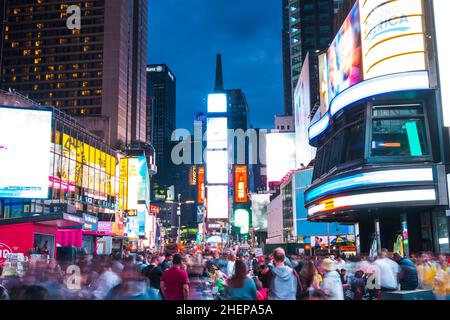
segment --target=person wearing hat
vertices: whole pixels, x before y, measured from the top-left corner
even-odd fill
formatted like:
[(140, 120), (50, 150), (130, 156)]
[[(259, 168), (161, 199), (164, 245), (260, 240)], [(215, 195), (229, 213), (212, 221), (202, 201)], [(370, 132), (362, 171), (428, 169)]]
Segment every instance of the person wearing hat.
[(336, 265), (334, 261), (329, 258), (325, 258), (322, 262), (320, 266), (323, 275), (322, 289), (325, 294), (329, 300), (344, 300), (343, 286), (342, 285), (341, 278), (339, 274), (336, 270)]

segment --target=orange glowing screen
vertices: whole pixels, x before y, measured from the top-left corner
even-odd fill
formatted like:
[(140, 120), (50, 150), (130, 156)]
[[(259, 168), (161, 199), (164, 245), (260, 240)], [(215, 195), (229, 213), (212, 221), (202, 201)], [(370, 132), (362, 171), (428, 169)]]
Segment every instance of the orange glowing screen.
[(235, 166), (235, 182), (234, 180), (235, 186), (234, 190), (235, 198), (235, 202), (238, 203), (246, 203), (248, 200), (248, 196), (247, 191), (248, 185), (247, 170), (247, 166), (243, 165), (241, 166)]

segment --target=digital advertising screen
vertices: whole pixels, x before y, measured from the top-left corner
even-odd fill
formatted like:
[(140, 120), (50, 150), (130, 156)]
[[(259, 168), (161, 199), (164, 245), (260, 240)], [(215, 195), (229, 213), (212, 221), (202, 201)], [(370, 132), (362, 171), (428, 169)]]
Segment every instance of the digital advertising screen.
[(197, 176), (198, 180), (197, 181), (197, 195), (198, 201), (197, 199), (198, 204), (203, 204), (204, 200), (205, 192), (205, 168), (203, 167), (198, 167)]
[(50, 158), (52, 126), (52, 112), (47, 110), (36, 110), (4, 107), (0, 107), (0, 198), (48, 199), (49, 194)]
[(214, 151), (208, 150), (206, 153), (207, 175), (207, 184), (217, 184), (228, 183), (229, 176), (228, 175), (228, 153), (226, 150), (222, 151)]
[(266, 139), (267, 174), (268, 182), (280, 182), (284, 176), (292, 170), (296, 168), (296, 156), (295, 133), (287, 132), (289, 133), (271, 133), (267, 134)]
[(247, 191), (248, 185), (247, 166), (245, 165), (236, 165), (235, 168), (234, 182), (235, 184), (234, 188), (235, 196), (235, 202), (238, 203), (246, 203), (248, 200), (248, 196)]
[(362, 61), (361, 38), (360, 15), (359, 6), (355, 5), (343, 24), (327, 52), (327, 58), (329, 90), (329, 99), (331, 100), (346, 89), (362, 81)]
[(207, 219), (228, 219), (228, 186), (207, 186)]
[(401, 0), (395, 1), (381, 0), (367, 0), (365, 1), (359, 1), (361, 20), (362, 54), (363, 52), (364, 80), (366, 80), (388, 74), (422, 70), (426, 70), (425, 47), (423, 23), (423, 15), (422, 0)]
[(207, 137), (207, 149), (226, 149), (228, 144), (228, 122), (227, 118), (207, 118), (207, 129), (206, 133)]
[(227, 112), (227, 98), (226, 94), (218, 93), (220, 94), (212, 94), (208, 95), (208, 112), (211, 113), (222, 113)]
[(317, 150), (309, 145), (308, 132), (310, 124), (311, 102), (310, 70), (309, 57), (309, 52), (304, 61), (299, 80), (294, 93), (294, 103), (295, 125), (296, 160), (296, 167), (299, 168), (303, 165), (307, 166), (314, 158)]
[(267, 207), (270, 202), (270, 194), (252, 194), (251, 199), (252, 221), (252, 226), (255, 231), (267, 231), (268, 225), (268, 218)]
[(240, 233), (243, 234), (247, 234), (249, 233), (250, 221), (250, 214), (248, 210), (244, 209), (236, 209), (234, 212), (234, 226), (240, 228)]

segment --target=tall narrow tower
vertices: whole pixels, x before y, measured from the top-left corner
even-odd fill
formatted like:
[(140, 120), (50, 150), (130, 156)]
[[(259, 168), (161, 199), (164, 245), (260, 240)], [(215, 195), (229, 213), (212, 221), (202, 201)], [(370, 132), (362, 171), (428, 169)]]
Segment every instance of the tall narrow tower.
[(223, 77), (222, 62), (222, 57), (220, 53), (217, 54), (216, 63), (216, 73), (215, 86), (214, 91), (216, 92), (220, 92), (224, 91)]

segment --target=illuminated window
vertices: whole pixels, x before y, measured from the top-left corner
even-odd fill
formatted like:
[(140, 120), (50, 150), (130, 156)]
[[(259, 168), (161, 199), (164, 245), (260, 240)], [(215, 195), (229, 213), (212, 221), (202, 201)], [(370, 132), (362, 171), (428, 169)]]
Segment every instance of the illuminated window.
[(89, 84), (89, 82), (85, 81), (83, 82), (82, 83), (82, 87), (87, 87)]
[(23, 51), (23, 56), (27, 56), (31, 55), (31, 50), (27, 49), (26, 49), (24, 50)]
[(78, 78), (78, 73), (73, 73), (72, 76), (72, 78)]
[(50, 71), (54, 71), (55, 69), (55, 67), (53, 66), (48, 66), (48, 70)]
[(35, 90), (33, 91), (37, 91), (39, 89), (39, 85), (34, 85), (33, 89)]
[(12, 82), (16, 82), (17, 78), (18, 77), (14, 76), (11, 78)]
[(12, 48), (15, 48), (19, 46), (19, 42), (12, 42), (11, 45)]
[(83, 90), (82, 92), (81, 90), (81, 95), (84, 96), (90, 95), (90, 90)]
[(38, 55), (42, 54), (42, 50), (40, 49), (36, 50), (35, 51), (35, 55)]
[(38, 64), (42, 62), (42, 58), (35, 58), (34, 60), (34, 64)]
[(39, 24), (36, 24), (37, 29), (42, 29), (46, 26), (42, 23), (37, 23)]
[(49, 95), (48, 96), (51, 98), (53, 97), (53, 93), (51, 92), (47, 94)]
[(36, 41), (35, 44), (36, 47), (38, 47), (42, 45), (42, 41)]

